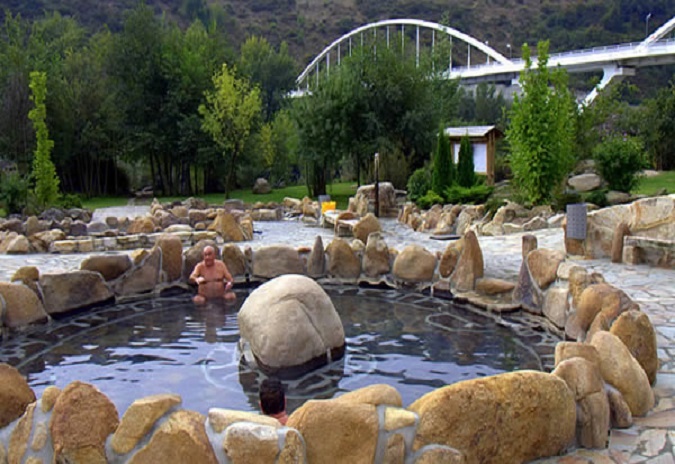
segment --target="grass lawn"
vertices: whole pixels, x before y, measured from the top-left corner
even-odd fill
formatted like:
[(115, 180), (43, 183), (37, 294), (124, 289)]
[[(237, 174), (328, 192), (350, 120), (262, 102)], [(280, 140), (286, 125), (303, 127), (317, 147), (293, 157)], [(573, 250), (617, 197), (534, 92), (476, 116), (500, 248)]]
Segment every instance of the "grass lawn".
[[(230, 198), (235, 199), (240, 199), (247, 203), (262, 202), (281, 202), (285, 197), (302, 198), (307, 196), (307, 189), (305, 185), (298, 185), (275, 189), (271, 193), (255, 195), (250, 189), (246, 190), (236, 190), (230, 193)], [(351, 182), (329, 184), (327, 187), (327, 194), (331, 196), (331, 200), (337, 202), (337, 209), (346, 209), (348, 205), (348, 199), (356, 193), (356, 183)], [(123, 206), (127, 204), (130, 199), (126, 197), (95, 197), (83, 201), (83, 206), (92, 210), (105, 207)], [(201, 197), (210, 204), (221, 204), (226, 199), (223, 193), (208, 194)], [(158, 197), (159, 202), (166, 202), (185, 199), (183, 197)]]
[(640, 194), (653, 195), (658, 191), (665, 188), (670, 193), (675, 193), (675, 171), (665, 171), (653, 177), (644, 177), (642, 178), (638, 187), (633, 193)]

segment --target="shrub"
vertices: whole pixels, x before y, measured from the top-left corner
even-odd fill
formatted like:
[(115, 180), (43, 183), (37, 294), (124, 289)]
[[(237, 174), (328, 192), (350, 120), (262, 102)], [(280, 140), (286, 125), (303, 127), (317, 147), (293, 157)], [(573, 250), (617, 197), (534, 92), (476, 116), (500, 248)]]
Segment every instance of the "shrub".
[(471, 187), (476, 183), (476, 179), (474, 170), (473, 151), (468, 135), (465, 135), (461, 140), (458, 158), (457, 175), (457, 183), (463, 187)]
[(444, 199), (439, 195), (432, 190), (429, 190), (425, 195), (419, 198), (416, 202), (417, 206), (418, 206), (422, 209), (428, 209), (435, 204), (444, 204)]
[(0, 204), (7, 214), (20, 213), (27, 206), (29, 185), (28, 179), (22, 177), (17, 173), (8, 174), (0, 176)]
[(597, 168), (601, 176), (607, 183), (610, 189), (629, 193), (633, 189), (639, 184), (640, 179), (639, 175), (640, 171), (648, 166), (647, 158), (641, 140), (635, 137), (627, 136), (610, 136), (594, 149), (594, 158), (597, 164)]
[(552, 208), (556, 211), (565, 211), (568, 204), (574, 204), (582, 202), (582, 197), (578, 192), (574, 191), (566, 191), (555, 196), (552, 203)]
[(64, 194), (59, 197), (58, 206), (65, 209), (78, 208), (82, 208), (82, 201), (79, 195), (75, 194)]
[(593, 204), (601, 208), (603, 208), (609, 205), (606, 194), (605, 190), (596, 190), (589, 193), (586, 197), (585, 201)]
[(407, 185), (408, 196), (411, 201), (416, 201), (423, 196), (431, 189), (431, 173), (427, 166), (415, 170), (408, 180)]
[(486, 202), (486, 201), (493, 191), (493, 187), (483, 184), (476, 184), (470, 187), (464, 187), (456, 185), (446, 189), (445, 193), (447, 202), (454, 204), (481, 204)]

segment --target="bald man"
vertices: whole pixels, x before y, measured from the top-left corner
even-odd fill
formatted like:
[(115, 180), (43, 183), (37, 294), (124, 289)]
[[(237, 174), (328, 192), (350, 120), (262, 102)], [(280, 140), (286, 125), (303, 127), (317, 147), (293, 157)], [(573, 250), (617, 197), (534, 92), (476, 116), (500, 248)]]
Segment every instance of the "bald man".
[(199, 304), (204, 304), (207, 299), (222, 298), (229, 301), (235, 300), (236, 296), (232, 290), (233, 279), (229, 271), (223, 261), (215, 259), (215, 249), (211, 246), (206, 246), (203, 251), (203, 261), (197, 264), (189, 277), (189, 281), (198, 284), (198, 293), (193, 299), (194, 303)]

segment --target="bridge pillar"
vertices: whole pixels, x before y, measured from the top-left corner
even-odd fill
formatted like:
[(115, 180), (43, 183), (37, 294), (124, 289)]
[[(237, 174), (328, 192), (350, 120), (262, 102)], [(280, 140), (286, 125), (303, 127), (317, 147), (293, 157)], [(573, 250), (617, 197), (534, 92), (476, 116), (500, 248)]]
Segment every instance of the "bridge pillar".
[(603, 77), (600, 82), (586, 97), (583, 102), (584, 107), (590, 105), (601, 90), (608, 86), (612, 80), (616, 83), (625, 77), (635, 75), (635, 69), (636, 68), (616, 65), (611, 65), (603, 67)]

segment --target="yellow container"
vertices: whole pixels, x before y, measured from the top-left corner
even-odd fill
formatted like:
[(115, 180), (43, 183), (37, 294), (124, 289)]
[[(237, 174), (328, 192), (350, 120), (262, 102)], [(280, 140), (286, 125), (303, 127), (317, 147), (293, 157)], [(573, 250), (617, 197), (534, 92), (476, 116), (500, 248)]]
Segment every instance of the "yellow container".
[(336, 202), (334, 201), (327, 201), (329, 202), (325, 202), (321, 203), (321, 213), (323, 214), (328, 211), (332, 211), (336, 209)]

